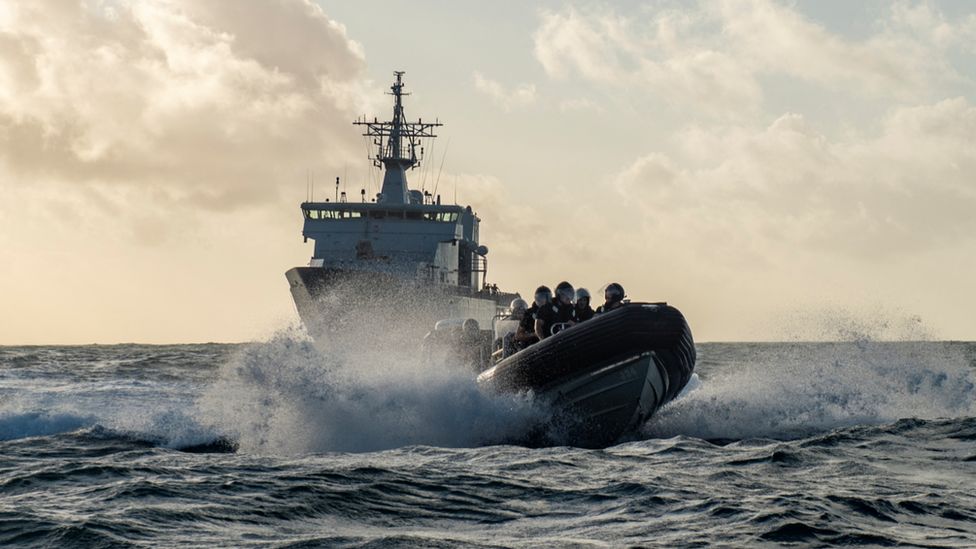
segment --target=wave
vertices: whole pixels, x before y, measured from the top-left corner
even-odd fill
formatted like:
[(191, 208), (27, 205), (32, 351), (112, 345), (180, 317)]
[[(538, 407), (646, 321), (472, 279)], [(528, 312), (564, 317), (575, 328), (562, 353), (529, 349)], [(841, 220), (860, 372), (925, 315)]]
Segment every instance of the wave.
[(64, 412), (40, 411), (28, 411), (24, 412), (5, 412), (0, 415), (0, 441), (40, 436), (47, 436), (69, 432), (95, 425), (97, 421), (94, 417)]
[(184, 451), (201, 452), (223, 452), (236, 449), (236, 444), (218, 431), (203, 425), (196, 419), (174, 411), (141, 418), (130, 418), (124, 421), (119, 418), (52, 411), (32, 411), (20, 413), (5, 413), (0, 416), (0, 441), (9, 441), (29, 438), (71, 434), (94, 437), (100, 439), (120, 439)]

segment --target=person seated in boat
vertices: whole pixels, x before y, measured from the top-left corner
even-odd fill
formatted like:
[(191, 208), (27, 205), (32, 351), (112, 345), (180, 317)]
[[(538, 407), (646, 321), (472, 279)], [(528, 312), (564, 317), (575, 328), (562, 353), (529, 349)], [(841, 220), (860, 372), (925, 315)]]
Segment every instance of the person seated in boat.
[(527, 302), (523, 299), (519, 297), (512, 300), (509, 307), (510, 313), (507, 319), (510, 320), (521, 321), (528, 309), (529, 308)]
[(576, 314), (578, 322), (583, 322), (590, 319), (594, 316), (594, 311), (590, 304), (590, 294), (587, 289), (583, 288), (576, 289), (575, 304)]
[(595, 313), (600, 314), (611, 311), (620, 307), (624, 304), (623, 300), (625, 296), (624, 288), (618, 283), (613, 282), (606, 286), (605, 293), (605, 303), (596, 309)]
[(557, 285), (554, 298), (549, 304), (541, 307), (536, 314), (536, 319), (534, 329), (537, 336), (541, 340), (546, 338), (563, 329), (576, 324), (576, 311), (573, 302), (575, 291), (571, 284), (565, 281)]
[(516, 341), (518, 331), (522, 326), (524, 318), (527, 316), (528, 306), (527, 302), (521, 298), (515, 298), (510, 305), (510, 313), (506, 320), (516, 321), (518, 324), (516, 331), (509, 332), (504, 335), (502, 340), (503, 354), (506, 357), (516, 352), (522, 348)]
[(521, 350), (539, 341), (534, 329), (536, 318), (539, 308), (547, 305), (551, 302), (552, 292), (548, 287), (543, 285), (536, 289), (532, 306), (527, 309), (521, 320), (516, 332), (513, 343), (516, 351)]
[(458, 337), (456, 354), (463, 364), (471, 367), (479, 372), (487, 363), (483, 349), (485, 341), (480, 329), (479, 323), (474, 318), (469, 318), (464, 320)]

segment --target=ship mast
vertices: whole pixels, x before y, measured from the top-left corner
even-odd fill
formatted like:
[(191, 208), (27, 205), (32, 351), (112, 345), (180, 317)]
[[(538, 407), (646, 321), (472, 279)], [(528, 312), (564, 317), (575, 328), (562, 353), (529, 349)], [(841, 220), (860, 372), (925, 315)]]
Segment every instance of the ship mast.
[(396, 80), (391, 87), (391, 93), (394, 97), (394, 109), (392, 121), (379, 122), (376, 118), (371, 122), (364, 119), (358, 119), (352, 124), (366, 126), (365, 136), (374, 138), (373, 142), (377, 149), (377, 154), (372, 158), (376, 167), (384, 167), (385, 171), (382, 189), (378, 202), (394, 204), (406, 204), (410, 202), (406, 176), (406, 170), (419, 166), (422, 159), (423, 151), (420, 140), (426, 137), (435, 138), (434, 128), (443, 125), (438, 122), (424, 124), (420, 118), (417, 122), (406, 122), (401, 96), (410, 94), (403, 92), (402, 71), (394, 71)]

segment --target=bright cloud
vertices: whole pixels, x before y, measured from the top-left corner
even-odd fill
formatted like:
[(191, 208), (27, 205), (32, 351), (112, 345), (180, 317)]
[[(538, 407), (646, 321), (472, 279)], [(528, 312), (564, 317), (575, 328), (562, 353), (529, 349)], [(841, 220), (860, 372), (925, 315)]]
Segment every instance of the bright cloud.
[(33, 0), (0, 3), (0, 189), (5, 199), (0, 205), (0, 300), (3, 304), (3, 337), (7, 342), (184, 341), (254, 337), (269, 326), (294, 317), (282, 271), (307, 259), (295, 204), (302, 199), (306, 170), (335, 174), (364, 154), (350, 122), (382, 91), (365, 81), (363, 50), (313, 2), (304, 0), (261, 0), (246, 2), (196, 2), (188, 0), (136, 0), (121, 2)]
[(476, 89), (489, 97), (497, 104), (506, 110), (510, 110), (514, 108), (528, 105), (534, 102), (536, 98), (536, 87), (532, 84), (521, 84), (514, 88), (508, 89), (498, 82), (486, 77), (481, 72), (474, 72), (473, 77)]
[(881, 136), (834, 141), (812, 129), (801, 114), (784, 114), (767, 127), (755, 132), (737, 128), (719, 131), (696, 128), (684, 131), (679, 138), (684, 157), (675, 159), (654, 152), (637, 160), (614, 179), (616, 187), (654, 217), (654, 227), (707, 241), (736, 242), (736, 249), (762, 255), (770, 252), (769, 246), (791, 249), (801, 248), (814, 253), (839, 253), (861, 258), (875, 258), (976, 242), (976, 180), (972, 176), (976, 171), (976, 107), (959, 97), (933, 105), (896, 110), (884, 120)]
[(772, 318), (792, 308), (860, 306), (870, 299), (910, 304), (913, 311), (939, 311), (939, 330), (955, 330), (967, 321), (948, 304), (959, 298), (958, 274), (973, 265), (976, 235), (976, 107), (971, 96), (976, 84), (970, 70), (976, 16), (949, 19), (929, 3), (896, 3), (862, 35), (843, 34), (805, 16), (793, 5), (765, 0), (721, 0), (688, 6), (663, 2), (628, 12), (572, 7), (542, 13), (534, 38), (535, 57), (550, 78), (591, 84), (592, 96), (606, 98), (605, 108), (655, 115), (653, 137), (603, 182), (618, 197), (611, 206), (602, 194), (592, 195), (599, 214), (587, 220), (591, 232), (573, 235), (576, 243), (611, 233), (617, 254), (610, 259), (622, 272), (643, 274), (633, 284), (641, 294), (658, 293), (687, 303), (693, 315), (707, 317), (714, 327), (742, 325), (742, 306), (748, 302), (751, 316)]
[[(15, 180), (47, 181), (72, 185), (152, 186), (164, 197), (196, 207), (224, 209), (276, 200), (281, 169), (305, 168), (328, 147), (336, 158), (355, 151), (348, 127), (351, 112), (358, 112), (364, 100), (353, 101), (361, 85), (364, 64), (360, 49), (312, 3), (301, 0), (236, 3), (202, 3), (186, 1), (142, 0), (110, 4), (42, 1), (16, 3), (9, 7), (0, 32), (0, 158)], [(267, 32), (276, 28), (289, 29), (269, 41)]]
[(543, 13), (535, 37), (535, 56), (549, 76), (561, 79), (576, 75), (583, 79), (624, 89), (642, 89), (677, 104), (727, 119), (757, 114), (764, 100), (763, 77), (780, 75), (798, 79), (827, 89), (871, 97), (890, 96), (909, 101), (925, 99), (948, 83), (972, 82), (971, 76), (959, 73), (944, 58), (950, 48), (970, 48), (974, 18), (952, 23), (927, 7), (893, 6), (888, 18), (876, 34), (862, 40), (846, 39), (803, 17), (795, 9), (767, 0), (727, 0), (703, 3), (693, 9), (648, 9), (631, 16), (571, 8)]

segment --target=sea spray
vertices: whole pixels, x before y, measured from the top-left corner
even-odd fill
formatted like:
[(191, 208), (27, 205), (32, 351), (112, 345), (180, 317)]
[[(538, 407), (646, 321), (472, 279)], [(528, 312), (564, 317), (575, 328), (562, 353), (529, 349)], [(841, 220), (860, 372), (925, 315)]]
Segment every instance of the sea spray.
[(469, 447), (503, 442), (519, 437), (540, 413), (528, 395), (498, 396), (485, 394), (475, 385), (473, 372), (465, 368), (424, 364), (408, 347), (392, 352), (363, 345), (358, 348), (338, 347), (329, 352), (320, 351), (311, 342), (284, 331), (268, 341), (247, 346), (222, 368), (217, 382), (205, 392), (199, 403), (199, 412), (217, 428), (235, 438), (243, 452), (294, 454), (333, 451), (372, 451), (411, 445)]
[[(708, 439), (735, 440), (750, 438), (791, 439), (858, 424), (882, 424), (905, 418), (956, 418), (976, 415), (976, 375), (962, 347), (948, 343), (916, 342), (878, 342), (861, 339), (857, 341), (833, 343), (735, 344), (749, 350), (738, 355), (755, 357), (755, 361), (742, 360), (735, 363), (724, 363), (703, 380), (702, 387), (664, 409), (644, 427), (646, 437), (667, 437), (682, 435)], [(721, 357), (709, 357), (712, 346), (704, 345), (703, 359), (721, 362)]]

